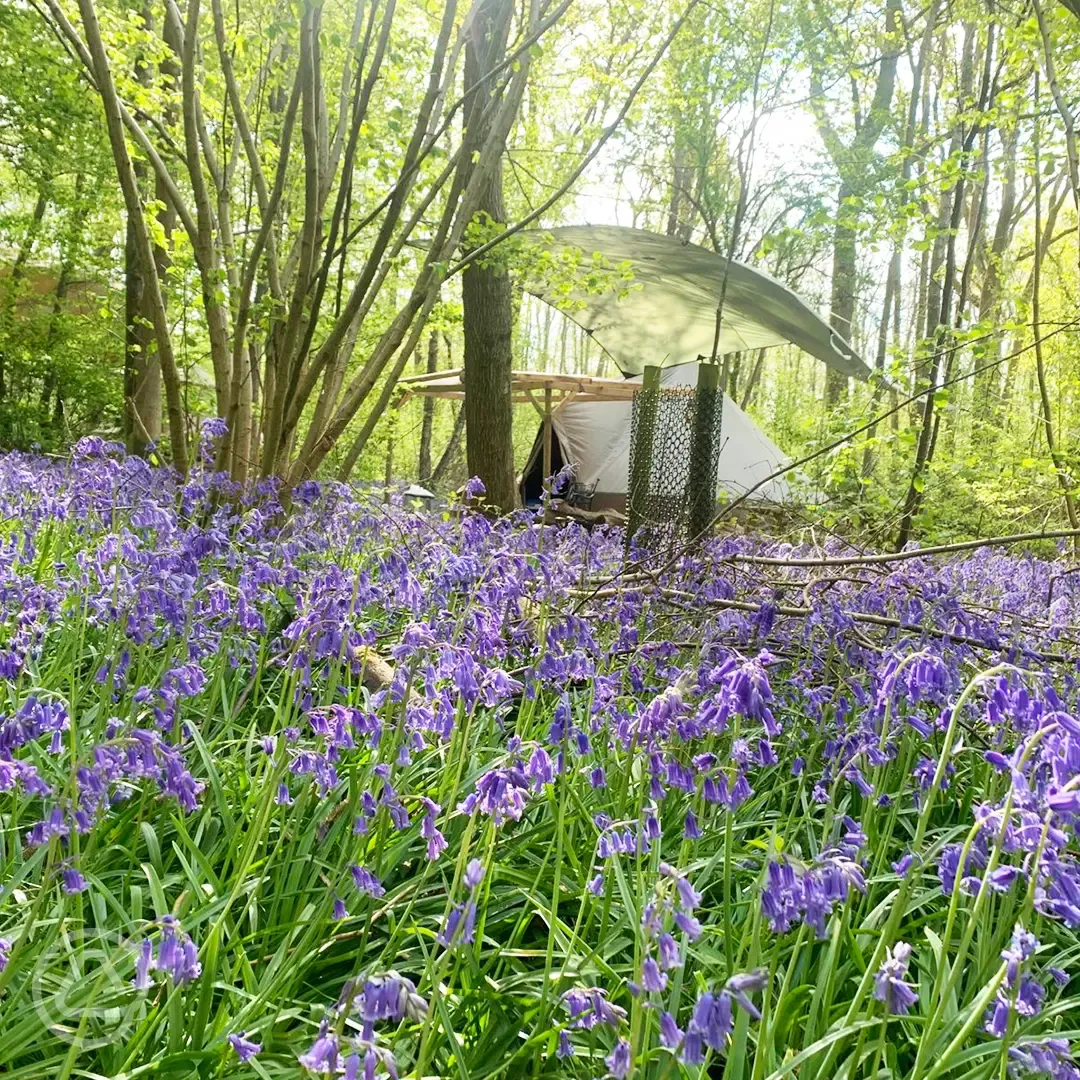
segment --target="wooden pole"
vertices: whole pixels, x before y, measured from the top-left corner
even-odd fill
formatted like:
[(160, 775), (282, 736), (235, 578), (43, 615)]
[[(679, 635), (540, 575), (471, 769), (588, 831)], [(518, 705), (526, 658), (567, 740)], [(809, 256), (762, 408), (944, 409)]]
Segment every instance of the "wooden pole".
[(391, 493), (393, 481), (394, 455), (394, 431), (390, 432), (387, 441), (384, 482), (384, 502), (388, 504), (391, 500)]
[(545, 483), (552, 474), (552, 390), (548, 386), (544, 392), (543, 471), (543, 479)]

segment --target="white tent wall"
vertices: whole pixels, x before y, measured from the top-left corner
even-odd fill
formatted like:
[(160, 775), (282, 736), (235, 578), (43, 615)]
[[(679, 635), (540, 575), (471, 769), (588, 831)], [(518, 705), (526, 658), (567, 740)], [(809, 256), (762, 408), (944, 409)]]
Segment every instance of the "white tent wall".
[[(565, 460), (575, 465), (577, 483), (590, 487), (595, 486), (593, 508), (623, 507), (628, 486), (632, 409), (631, 402), (575, 402), (571, 400), (554, 414), (553, 423)], [(788, 464), (789, 460), (730, 397), (724, 396), (717, 488), (718, 496), (737, 497)], [(662, 369), (661, 382), (663, 386), (695, 386), (699, 364), (695, 362)], [(781, 503), (791, 498), (790, 490), (784, 476), (769, 481), (754, 493), (754, 499)], [(641, 375), (627, 381), (641, 383)]]

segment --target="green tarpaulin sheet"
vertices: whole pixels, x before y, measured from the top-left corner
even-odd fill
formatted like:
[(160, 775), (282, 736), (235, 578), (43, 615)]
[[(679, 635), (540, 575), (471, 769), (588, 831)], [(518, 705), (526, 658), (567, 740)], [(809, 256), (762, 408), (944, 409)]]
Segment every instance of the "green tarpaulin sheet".
[[(673, 366), (712, 356), (717, 304), (728, 260), (700, 246), (655, 233), (618, 226), (567, 226), (527, 234), (537, 243), (559, 248), (581, 249), (586, 270), (597, 252), (609, 268), (630, 263), (632, 281), (598, 291), (576, 289), (566, 296), (565, 283), (532, 281), (527, 290), (561, 310), (594, 338), (626, 376), (640, 374), (646, 365)], [(796, 293), (766, 273), (733, 261), (728, 276), (718, 353), (722, 354), (791, 343), (846, 375), (863, 379), (870, 373), (864, 361)]]

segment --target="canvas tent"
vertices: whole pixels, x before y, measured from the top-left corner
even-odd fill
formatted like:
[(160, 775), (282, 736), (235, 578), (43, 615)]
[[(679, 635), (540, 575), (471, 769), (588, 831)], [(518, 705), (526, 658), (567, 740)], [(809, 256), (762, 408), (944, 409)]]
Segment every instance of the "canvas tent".
[[(575, 466), (575, 482), (592, 493), (590, 508), (624, 510), (629, 479), (632, 400), (588, 401), (570, 399), (552, 412), (553, 444), (550, 467), (556, 471), (569, 462)], [(746, 493), (762, 481), (767, 481), (752, 494), (755, 501), (784, 502), (792, 495), (786, 477), (767, 478), (790, 461), (730, 397), (724, 396), (721, 441), (717, 473), (717, 496), (730, 499)], [(539, 498), (544, 475), (541, 428), (522, 476), (522, 495), (526, 504)], [(660, 384), (670, 386), (695, 386), (698, 366), (697, 362), (663, 369)], [(641, 375), (624, 381), (623, 385), (640, 386)]]
[[(539, 499), (544, 477), (558, 471), (564, 464), (574, 463), (577, 483), (594, 491), (592, 509), (624, 509), (628, 480), (632, 402), (641, 384), (641, 376), (624, 379), (520, 371), (512, 373), (511, 388), (514, 403), (534, 405), (542, 421), (521, 481), (523, 499), (527, 503)], [(725, 396), (718, 473), (718, 494), (741, 495), (788, 463), (783, 453), (730, 398)], [(415, 395), (461, 400), (466, 393), (460, 369), (408, 376), (399, 381), (404, 393), (398, 405)], [(670, 386), (695, 386), (698, 363), (663, 369), (661, 383)], [(778, 476), (753, 493), (756, 500), (783, 501), (791, 493), (786, 479)]]

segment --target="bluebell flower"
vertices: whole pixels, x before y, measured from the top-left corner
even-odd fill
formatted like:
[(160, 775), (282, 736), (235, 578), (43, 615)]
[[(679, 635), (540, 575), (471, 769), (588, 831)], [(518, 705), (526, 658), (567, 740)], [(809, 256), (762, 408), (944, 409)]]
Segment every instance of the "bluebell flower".
[(1051, 790), (1046, 799), (1046, 804), (1049, 809), (1060, 814), (1080, 814), (1080, 788)]
[(621, 1021), (625, 1020), (626, 1014), (625, 1010), (608, 1002), (605, 992), (602, 988), (592, 987), (590, 988), (572, 988), (564, 993), (563, 1002), (569, 1014), (569, 1024), (572, 1029), (590, 1030), (599, 1025), (617, 1029)]
[(682, 910), (678, 910), (673, 915), (673, 920), (680, 930), (686, 934), (690, 941), (695, 941), (702, 936), (702, 926), (696, 917)]
[(339, 1065), (339, 1053), (337, 1037), (332, 1033), (326, 1033), (319, 1036), (308, 1052), (298, 1058), (300, 1064), (306, 1069), (311, 1072), (323, 1074), (332, 1074), (337, 1072)]
[(526, 769), (526, 774), (532, 783), (534, 790), (538, 790), (544, 785), (553, 783), (555, 778), (554, 767), (550, 757), (544, 749), (538, 746), (534, 749)]
[(260, 1053), (262, 1049), (262, 1045), (249, 1039), (245, 1034), (229, 1033), (227, 1037), (229, 1044), (242, 1062), (247, 1063)]
[(726, 1040), (732, 1030), (732, 998), (726, 993), (704, 992), (699, 996), (687, 1031), (699, 1035), (706, 1045), (713, 1050), (719, 1052), (726, 1048)]
[(682, 966), (682, 960), (677, 942), (671, 934), (663, 932), (657, 936), (658, 958), (660, 966), (663, 970), (670, 970)]
[(749, 999), (748, 994), (764, 989), (769, 980), (768, 972), (762, 968), (754, 971), (737, 974), (729, 978), (725, 984), (725, 990), (739, 1006), (755, 1020), (761, 1020), (761, 1015), (758, 1009)]
[(162, 933), (153, 967), (171, 978), (174, 986), (186, 985), (199, 977), (201, 970), (197, 950), (191, 938), (183, 931), (179, 922), (174, 916), (166, 915), (161, 918)]
[(605, 1060), (611, 1076), (617, 1080), (622, 1080), (629, 1074), (631, 1066), (631, 1050), (629, 1042), (624, 1039), (619, 1039), (612, 1052)]
[(1038, 1076), (1048, 1077), (1052, 1080), (1078, 1080), (1080, 1073), (1074, 1062), (1069, 1041), (1059, 1038), (1050, 1038), (1035, 1042), (1022, 1042), (1009, 1048), (1010, 1072), (1029, 1073)]
[(458, 811), (469, 815), (476, 811), (491, 817), (497, 827), (509, 820), (519, 821), (526, 807), (526, 795), (529, 786), (524, 774), (518, 767), (493, 769), (483, 774), (475, 783), (475, 790), (458, 805)]
[(659, 1035), (661, 1045), (670, 1050), (677, 1050), (682, 1042), (683, 1034), (672, 1014), (662, 1010), (659, 1025)]
[(568, 1032), (564, 1030), (559, 1033), (556, 1055), (559, 1059), (565, 1059), (571, 1057), (574, 1051)]
[(685, 1033), (683, 1038), (682, 1049), (679, 1055), (681, 1061), (685, 1064), (693, 1066), (702, 1064), (704, 1060), (704, 1043), (702, 1034), (696, 1030), (688, 1029)]
[(150, 975), (153, 965), (153, 942), (148, 938), (142, 941), (139, 950), (139, 954), (136, 962), (135, 975), (133, 981), (134, 988), (139, 991), (146, 991), (153, 985)]
[(351, 872), (355, 886), (360, 893), (376, 898), (385, 895), (385, 890), (378, 878), (370, 871), (362, 865), (352, 865)]
[(875, 977), (874, 998), (884, 1003), (888, 1012), (897, 1015), (906, 1015), (911, 1006), (917, 1001), (917, 996), (913, 989), (905, 980), (912, 951), (911, 946), (903, 942), (899, 942), (887, 951), (886, 957)]
[(77, 894), (87, 890), (88, 886), (87, 882), (78, 870), (72, 867), (65, 867), (62, 871), (63, 891), (68, 894)]
[(651, 956), (647, 956), (643, 963), (641, 985), (646, 992), (661, 992), (667, 987), (667, 976), (660, 969), (655, 959)]
[(916, 861), (915, 854), (909, 852), (896, 861), (891, 864), (893, 871), (901, 878), (905, 878)]
[(202, 420), (200, 427), (200, 435), (203, 440), (211, 440), (224, 437), (228, 432), (228, 425), (226, 421), (219, 417), (213, 417)]

